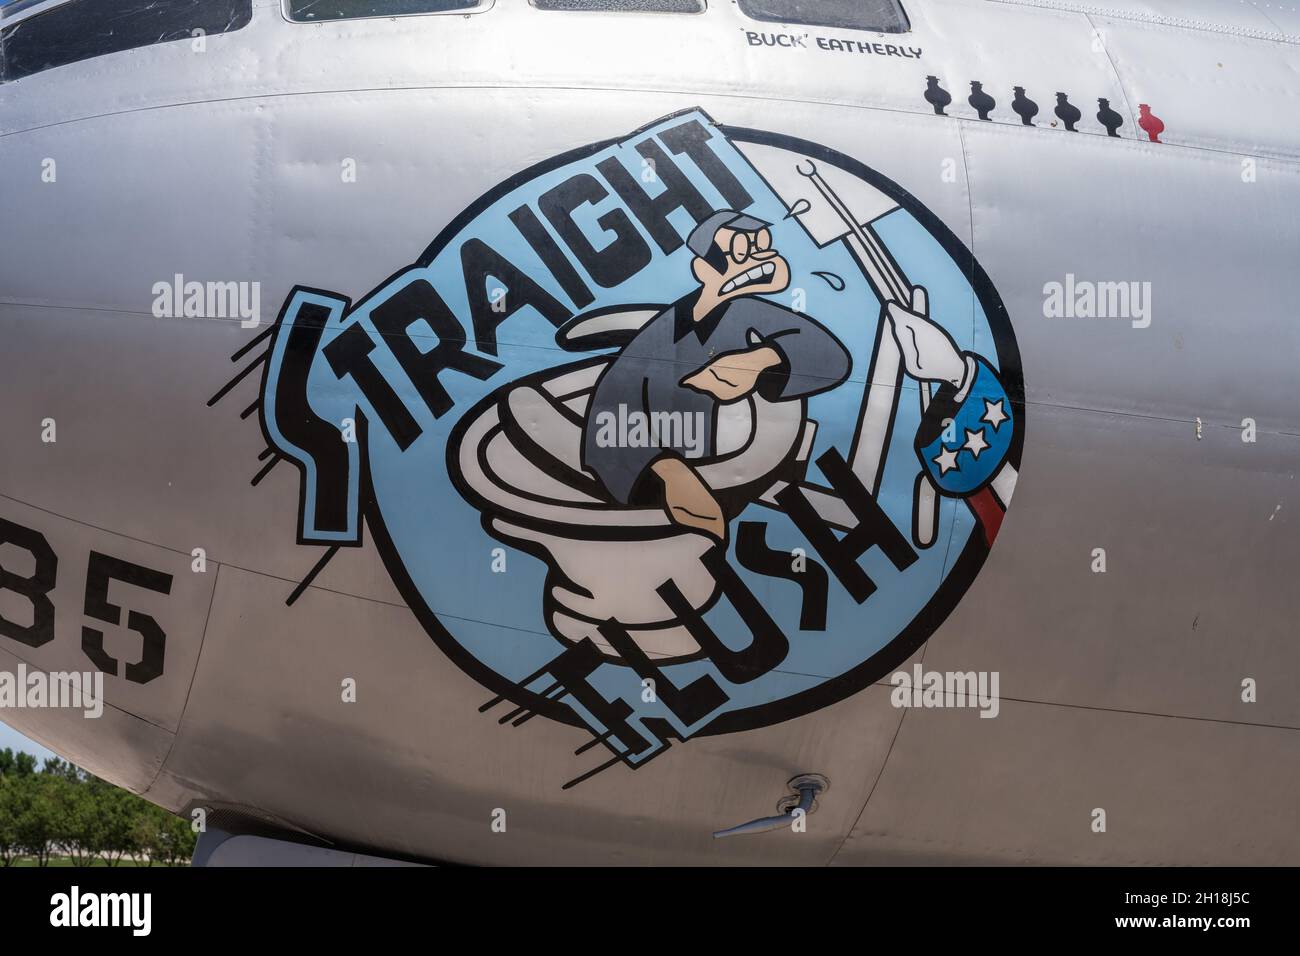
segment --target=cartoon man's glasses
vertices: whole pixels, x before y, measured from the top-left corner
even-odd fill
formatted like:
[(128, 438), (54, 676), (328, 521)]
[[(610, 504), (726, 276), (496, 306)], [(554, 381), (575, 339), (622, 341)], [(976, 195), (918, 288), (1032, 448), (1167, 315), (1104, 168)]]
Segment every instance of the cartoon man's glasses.
[(729, 256), (734, 263), (741, 264), (745, 262), (757, 253), (764, 252), (771, 248), (771, 235), (769, 230), (765, 228), (755, 233), (737, 232), (731, 237), (729, 252)]

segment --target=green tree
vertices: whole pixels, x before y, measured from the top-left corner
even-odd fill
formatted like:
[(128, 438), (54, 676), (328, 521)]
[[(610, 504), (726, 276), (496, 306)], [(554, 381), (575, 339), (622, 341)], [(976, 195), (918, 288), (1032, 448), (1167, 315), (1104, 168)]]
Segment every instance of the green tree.
[[(23, 851), (20, 835), (19, 820), (25, 810), (25, 803), (30, 798), (23, 783), (12, 774), (6, 775), (0, 773), (0, 866), (7, 867), (12, 866)], [(4, 754), (9, 754), (12, 766), (12, 755), (5, 751), (0, 756), (2, 761)]]
[(87, 784), (56, 767), (52, 772), (47, 764), (46, 772), (41, 774), (53, 825), (52, 842), (78, 866), (90, 865), (96, 853), (100, 827), (99, 808)]
[(47, 866), (52, 851), (56, 846), (58, 829), (55, 817), (55, 804), (51, 792), (53, 788), (47, 776), (34, 774), (15, 774), (13, 779), (27, 792), (17, 822), (17, 842), (23, 853), (35, 858), (39, 866)]
[(160, 808), (150, 805), (149, 810), (154, 814), (158, 845), (159, 861), (168, 866), (182, 865), (192, 857), (197, 838), (189, 822)]
[(156, 818), (152, 812), (152, 806), (147, 804), (138, 807), (131, 820), (131, 847), (130, 854), (137, 866), (141, 865), (152, 867), (155, 861), (161, 859), (160, 836)]
[(67, 854), (75, 866), (89, 866), (99, 856), (110, 866), (118, 866), (126, 855), (144, 864), (184, 865), (193, 854), (196, 838), (188, 822), (59, 758), (48, 759), (38, 774), (34, 757), (5, 750), (0, 751), (0, 866), (10, 866), (21, 855), (35, 857), (39, 866), (47, 866), (53, 854)]
[(141, 806), (147, 804), (141, 798), (93, 776), (88, 776), (86, 784), (97, 812), (97, 824), (94, 834), (95, 850), (108, 866), (115, 867), (134, 849), (134, 822)]
[[(46, 758), (41, 771), (48, 775), (61, 777), (74, 782), (79, 782), (86, 776), (80, 769), (73, 764), (56, 757)], [(34, 762), (35, 758), (29, 758)], [(20, 756), (29, 756), (25, 754)]]
[(34, 757), (23, 752), (14, 753), (10, 748), (0, 749), (0, 776), (12, 775), (25, 776), (35, 772), (36, 762)]

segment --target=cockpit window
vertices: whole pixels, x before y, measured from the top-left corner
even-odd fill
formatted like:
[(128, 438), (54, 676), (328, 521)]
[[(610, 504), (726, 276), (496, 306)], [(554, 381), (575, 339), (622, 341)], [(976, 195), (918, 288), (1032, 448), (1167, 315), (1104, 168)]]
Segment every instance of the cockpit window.
[(286, 9), (290, 20), (301, 22), (400, 16), (463, 11), (472, 11), (484, 5), (483, 0), (287, 0)]
[(0, 81), (13, 81), (43, 71), (97, 57), (166, 42), (236, 31), (251, 21), (252, 0), (69, 0), (8, 24), (0, 30)]
[(660, 13), (702, 13), (705, 9), (705, 0), (529, 0), (533, 5), (541, 10), (564, 11), (639, 12)]
[(814, 26), (836, 27), (893, 33), (908, 32), (910, 24), (899, 0), (738, 0), (741, 11), (753, 19)]

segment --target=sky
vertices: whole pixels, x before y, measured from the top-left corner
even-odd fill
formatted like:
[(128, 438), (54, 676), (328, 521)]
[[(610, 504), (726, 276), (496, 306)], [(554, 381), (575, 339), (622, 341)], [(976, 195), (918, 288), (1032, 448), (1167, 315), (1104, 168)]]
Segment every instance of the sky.
[[(52, 752), (25, 737), (2, 722), (0, 722), (0, 750), (6, 749), (21, 750), (36, 756), (39, 763), (49, 757), (55, 756)], [(0, 6), (4, 5), (9, 0), (0, 0)]]

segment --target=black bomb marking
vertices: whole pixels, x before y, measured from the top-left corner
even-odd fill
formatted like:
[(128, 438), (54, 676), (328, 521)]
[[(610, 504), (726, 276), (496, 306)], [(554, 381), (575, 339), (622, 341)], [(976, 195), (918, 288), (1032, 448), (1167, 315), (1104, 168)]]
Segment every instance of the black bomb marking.
[[(968, 102), (980, 120), (992, 122), (999, 103), (980, 80), (971, 80)], [(937, 76), (928, 75), (922, 97), (937, 115), (950, 116), (946, 109), (952, 102), (952, 96)], [(1037, 125), (1034, 118), (1039, 112), (1039, 106), (1026, 92), (1025, 86), (1012, 86), (1011, 110), (1019, 117), (1020, 124), (1027, 126)], [(1099, 97), (1096, 121), (1109, 138), (1123, 138), (1119, 131), (1125, 124), (1124, 117), (1111, 106), (1109, 99)], [(1082, 111), (1069, 101), (1069, 94), (1056, 91), (1054, 113), (1066, 131), (1078, 132), (1077, 125), (1083, 117)], [(1150, 106), (1143, 109), (1143, 127), (1151, 142), (1160, 142), (1159, 135), (1165, 128), (1163, 122), (1150, 115)]]

